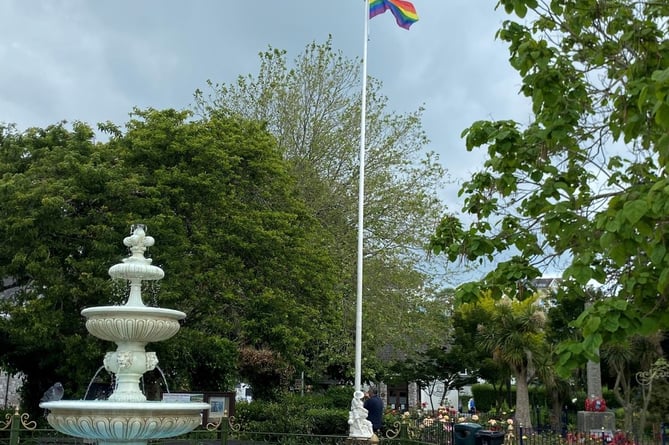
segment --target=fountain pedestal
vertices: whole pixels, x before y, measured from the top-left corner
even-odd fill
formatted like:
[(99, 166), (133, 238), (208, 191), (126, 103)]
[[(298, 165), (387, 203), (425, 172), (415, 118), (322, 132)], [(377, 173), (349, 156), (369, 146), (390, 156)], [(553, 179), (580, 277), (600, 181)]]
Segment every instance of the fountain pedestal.
[(180, 327), (179, 321), (185, 318), (185, 313), (176, 310), (144, 306), (141, 296), (142, 281), (160, 279), (165, 275), (161, 269), (150, 264), (152, 260), (144, 257), (145, 248), (154, 245), (154, 239), (146, 235), (144, 226), (138, 225), (132, 229), (132, 235), (124, 239), (124, 244), (130, 248), (131, 256), (108, 270), (111, 277), (128, 281), (130, 289), (128, 300), (124, 305), (95, 307), (84, 309), (81, 314), (87, 318), (86, 328), (94, 337), (117, 343), (116, 351), (107, 353), (103, 361), (105, 369), (115, 376), (114, 389), (108, 400), (83, 401), (79, 400), (65, 400), (41, 403), (40, 407), (49, 410), (48, 421), (53, 428), (67, 435), (96, 440), (103, 445), (143, 445), (150, 439), (173, 437), (189, 432), (201, 424), (203, 411), (210, 408), (208, 403), (192, 402), (188, 403), (147, 401), (139, 386), (140, 379), (145, 372), (155, 369), (158, 363), (156, 354), (145, 350), (147, 343), (167, 340), (176, 334)]
[(116, 388), (108, 400), (126, 402), (136, 402), (146, 401), (146, 396), (139, 390), (139, 381), (144, 373), (155, 369), (158, 362), (156, 354), (152, 352), (146, 352), (141, 348), (136, 348), (131, 344), (125, 347), (121, 344), (116, 352), (108, 352), (105, 357), (103, 362), (106, 370), (117, 376), (116, 381)]

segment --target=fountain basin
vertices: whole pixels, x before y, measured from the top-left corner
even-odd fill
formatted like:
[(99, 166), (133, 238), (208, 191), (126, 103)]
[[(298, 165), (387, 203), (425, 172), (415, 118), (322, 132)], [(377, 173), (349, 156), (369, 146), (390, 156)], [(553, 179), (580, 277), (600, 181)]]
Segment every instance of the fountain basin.
[(151, 260), (142, 257), (141, 259), (129, 258), (131, 259), (125, 259), (124, 262), (113, 266), (109, 269), (109, 275), (113, 278), (119, 278), (129, 280), (137, 279), (146, 280), (161, 280), (164, 276), (164, 272), (159, 267), (150, 265)]
[(80, 313), (87, 318), (86, 327), (91, 334), (100, 339), (116, 342), (132, 342), (145, 343), (162, 341), (170, 338), (176, 334), (180, 327), (179, 321), (185, 318), (186, 314), (176, 310), (144, 306), (103, 306), (87, 308)]
[(49, 424), (58, 431), (68, 435), (82, 438), (95, 439), (104, 444), (120, 444), (145, 443), (148, 439), (173, 437), (190, 432), (202, 423), (202, 411), (210, 408), (209, 403), (195, 402), (186, 403), (170, 402), (112, 402), (104, 400), (89, 401), (69, 400), (40, 403), (40, 407), (50, 411), (47, 417)]

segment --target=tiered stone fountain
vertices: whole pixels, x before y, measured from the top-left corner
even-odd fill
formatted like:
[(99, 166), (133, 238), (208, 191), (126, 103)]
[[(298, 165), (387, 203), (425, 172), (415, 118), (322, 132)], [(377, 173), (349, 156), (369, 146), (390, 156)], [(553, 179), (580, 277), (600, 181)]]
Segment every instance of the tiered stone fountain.
[(162, 279), (165, 273), (159, 267), (151, 265), (152, 260), (144, 257), (145, 250), (154, 244), (154, 239), (146, 234), (144, 225), (137, 225), (132, 227), (132, 234), (122, 241), (130, 248), (131, 255), (109, 269), (110, 277), (128, 281), (130, 288), (128, 300), (125, 305), (93, 307), (82, 310), (82, 315), (87, 318), (86, 327), (93, 336), (117, 343), (116, 351), (107, 353), (104, 359), (104, 368), (115, 376), (113, 392), (107, 400), (63, 400), (40, 403), (40, 407), (50, 411), (47, 418), (51, 426), (62, 433), (81, 438), (97, 440), (100, 445), (141, 445), (152, 439), (172, 437), (187, 433), (201, 424), (203, 411), (210, 408), (208, 403), (196, 402), (192, 403), (147, 401), (139, 386), (141, 375), (156, 368), (158, 361), (155, 352), (145, 352), (146, 343), (166, 340), (175, 335), (180, 327), (179, 321), (185, 318), (185, 313), (175, 310), (144, 306), (141, 295), (142, 281)]

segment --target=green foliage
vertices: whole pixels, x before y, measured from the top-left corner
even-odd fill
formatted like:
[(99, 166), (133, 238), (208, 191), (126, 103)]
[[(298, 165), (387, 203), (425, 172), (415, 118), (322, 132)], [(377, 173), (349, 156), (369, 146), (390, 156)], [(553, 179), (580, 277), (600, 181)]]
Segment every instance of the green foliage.
[[(301, 396), (286, 394), (278, 401), (271, 402), (261, 401), (254, 401), (250, 403), (240, 403), (236, 404), (235, 420), (244, 430), (258, 432), (275, 432), (323, 435), (345, 435), (348, 431), (348, 415), (349, 407), (343, 408), (330, 405), (322, 405), (323, 397), (319, 395), (309, 395)], [(349, 405), (352, 395), (352, 390), (349, 395)]]
[(542, 270), (565, 263), (562, 295), (579, 294), (594, 279), (608, 290), (606, 298), (600, 299), (570, 326), (573, 330), (559, 348), (558, 370), (566, 377), (570, 370), (595, 357), (596, 350), (602, 345), (631, 335), (652, 333), (665, 326), (669, 315), (666, 297), (669, 286), (669, 256), (666, 251), (669, 182), (665, 173), (669, 156), (669, 52), (668, 27), (669, 5), (665, 2), (636, 2), (625, 0), (609, 2), (571, 1), (502, 0), (497, 4), (525, 21), (505, 21), (497, 37), (508, 44), (511, 64), (523, 78), (520, 92), (532, 101), (533, 119), (526, 125), (506, 120), (474, 122), (463, 134), (468, 151), (481, 148), (488, 152), (484, 167), (463, 184), (464, 210), (472, 222), (466, 225), (448, 214), (430, 243), (434, 252), (445, 254), (452, 261), (462, 258), (482, 261), (515, 255), (478, 282), (459, 287), (458, 298), (474, 302), (482, 289), (496, 297), (540, 275)]
[(96, 256), (113, 258), (120, 238), (113, 228), (124, 218), (111, 214), (106, 203), (118, 199), (113, 192), (107, 192), (102, 184), (119, 181), (119, 172), (112, 167), (117, 163), (110, 154), (92, 142), (93, 132), (85, 124), (75, 123), (71, 132), (61, 124), (42, 129), (31, 129), (19, 135), (10, 127), (0, 127), (0, 234), (3, 240), (0, 250), (0, 277), (12, 277), (12, 286), (18, 286), (19, 291), (11, 298), (0, 302), (0, 312), (11, 317), (0, 317), (0, 348), (3, 352), (0, 361), (12, 371), (23, 371), (30, 381), (23, 389), (23, 406), (35, 413), (41, 394), (57, 380), (64, 382), (67, 397), (82, 397), (89, 381), (102, 357), (99, 342), (86, 334), (79, 313), (82, 308), (91, 305), (99, 295), (111, 293), (110, 279), (105, 278), (105, 265), (96, 260)]
[(211, 335), (194, 327), (184, 327), (179, 332), (177, 336), (169, 342), (151, 345), (151, 349), (155, 350), (160, 360), (160, 367), (164, 370), (172, 370), (168, 375), (169, 388), (172, 392), (185, 391), (226, 391), (234, 387), (238, 373), (237, 363), (238, 355), (238, 344), (228, 339)]
[(452, 341), (448, 353), (452, 361), (461, 365), (462, 368), (468, 370), (473, 374), (481, 377), (489, 381), (498, 381), (490, 373), (482, 374), (486, 365), (485, 360), (490, 358), (490, 354), (482, 348), (480, 343), (477, 339), (477, 332), (478, 326), (484, 323), (487, 318), (486, 314), (478, 309), (475, 304), (463, 304), (463, 302), (456, 302), (455, 308), (451, 316), (453, 329), (452, 332)]
[(451, 389), (461, 389), (465, 386), (477, 382), (476, 375), (460, 376), (463, 369), (463, 363), (457, 360), (458, 354), (444, 348), (430, 348), (418, 354), (417, 358), (409, 358), (391, 368), (394, 373), (392, 380), (387, 380), (386, 384), (393, 381), (402, 382), (412, 381), (416, 383), (420, 389), (429, 395), (431, 404), (438, 389), (443, 399), (435, 406), (428, 407), (435, 412), (443, 402)]
[(313, 428), (310, 434), (321, 435), (347, 435), (349, 430), (348, 419), (349, 409), (310, 408), (305, 412), (305, 416), (310, 419)]
[[(333, 49), (329, 38), (325, 43), (311, 43), (290, 63), (285, 51), (271, 47), (260, 55), (259, 73), (240, 76), (232, 85), (208, 82), (209, 92), (197, 91), (195, 98), (195, 111), (204, 116), (238, 116), (265, 123), (274, 137), (296, 183), (297, 192), (329, 235), (318, 241), (319, 246), (332, 255), (338, 271), (337, 293), (340, 299), (340, 330), (325, 333), (329, 337), (321, 343), (322, 351), (304, 369), (311, 378), (319, 378), (324, 374), (338, 380), (349, 380), (352, 376), (351, 358), (354, 354), (356, 270), (360, 129), (360, 63)], [(443, 344), (446, 321), (443, 310), (426, 310), (427, 305), (438, 306), (440, 299), (437, 290), (439, 286), (425, 270), (431, 260), (425, 253), (425, 242), (436, 225), (444, 208), (436, 195), (445, 175), (434, 153), (425, 153), (427, 138), (421, 125), (422, 109), (402, 115), (387, 111), (387, 99), (381, 93), (381, 83), (369, 78), (367, 106), (365, 181), (365, 211), (363, 339), (363, 375), (366, 380), (379, 380), (385, 370), (379, 356), (391, 350), (394, 359), (413, 354), (416, 343), (431, 346)]]
[[(603, 393), (603, 397), (606, 401), (607, 405), (607, 408), (611, 409), (615, 409), (621, 407), (618, 401), (614, 395), (612, 390), (605, 386), (602, 391)], [(580, 401), (584, 401), (587, 396), (584, 391), (580, 396)], [(579, 407), (579, 409), (581, 408), (583, 407)]]
[[(337, 408), (338, 409), (343, 409), (350, 410), (352, 396), (354, 392), (354, 388), (350, 386), (330, 386), (323, 394), (323, 400), (320, 406)], [(311, 397), (315, 399), (315, 394)]]
[[(489, 412), (499, 406), (500, 399), (500, 395), (497, 389), (493, 385), (485, 383), (487, 384), (475, 384), (471, 386), (472, 395), (475, 401), (477, 410), (483, 412)], [(463, 402), (463, 408), (465, 405), (464, 400)]]
[(79, 312), (86, 307), (124, 302), (125, 295), (112, 285), (106, 270), (126, 255), (121, 242), (132, 223), (143, 222), (157, 242), (150, 252), (153, 262), (166, 270), (158, 292), (145, 293), (145, 304), (177, 308), (187, 313), (181, 334), (156, 346), (167, 380), (180, 389), (228, 389), (241, 368), (236, 360), (240, 348), (270, 350), (287, 359), (287, 368), (296, 368), (317, 355), (335, 318), (334, 289), (337, 278), (331, 257), (320, 243), (330, 238), (295, 193), (294, 183), (273, 139), (260, 124), (228, 116), (196, 120), (186, 111), (136, 110), (124, 131), (105, 125), (112, 137), (106, 143), (94, 143), (92, 129), (78, 122), (69, 131), (64, 124), (18, 132), (7, 126), (0, 131), (0, 277), (13, 277), (20, 291), (0, 304), (0, 340), (2, 365), (27, 376), (22, 405), (34, 414), (43, 391), (57, 380), (65, 384), (65, 398), (81, 398), (106, 351), (114, 347), (87, 334)]
[[(494, 412), (509, 411), (515, 408), (515, 404), (513, 402), (516, 398), (516, 386), (512, 385), (510, 390), (504, 389), (503, 391), (488, 383), (471, 385), (472, 393), (476, 401), (477, 410), (484, 412)], [(541, 406), (546, 407), (550, 406), (551, 402), (549, 391), (545, 386), (541, 386), (531, 385), (528, 391), (531, 407)], [(575, 405), (569, 400), (565, 401), (565, 406), (569, 406), (570, 410), (584, 410), (583, 403), (586, 397), (585, 390), (577, 393), (570, 393), (570, 397), (578, 399)], [(618, 405), (610, 389), (603, 387), (603, 396), (607, 403), (608, 408), (616, 408)]]
[(654, 390), (649, 406), (649, 412), (647, 420), (652, 424), (665, 423), (669, 421), (669, 397), (669, 382), (665, 381), (659, 381), (655, 383), (656, 387)]
[(309, 422), (304, 418), (304, 409), (291, 404), (280, 402), (255, 401), (250, 403), (242, 403), (236, 406), (235, 413), (235, 419), (245, 430), (257, 432), (269, 432), (286, 433), (291, 432), (301, 434), (305, 434), (309, 433), (310, 427)]
[(535, 294), (522, 299), (505, 296), (496, 301), (489, 293), (482, 296), (477, 303), (466, 303), (460, 306), (459, 310), (465, 313), (471, 314), (477, 311), (481, 313), (483, 320), (476, 328), (477, 335), (476, 339), (483, 351), (487, 352), (497, 364), (508, 367), (516, 381), (516, 419), (527, 426), (531, 426), (528, 386), (528, 382), (535, 377), (534, 372), (535, 367), (547, 353), (545, 341), (545, 315), (538, 302), (539, 295)]

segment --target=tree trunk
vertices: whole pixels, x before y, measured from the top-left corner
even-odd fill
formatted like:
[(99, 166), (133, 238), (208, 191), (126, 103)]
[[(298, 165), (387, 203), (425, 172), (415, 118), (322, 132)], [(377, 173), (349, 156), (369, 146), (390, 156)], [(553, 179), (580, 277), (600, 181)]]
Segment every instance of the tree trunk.
[(624, 369), (615, 369), (617, 373), (616, 381), (614, 382), (613, 393), (619, 404), (623, 407), (624, 415), (624, 427), (625, 431), (632, 431), (632, 416), (634, 409), (631, 399), (631, 386), (625, 376)]
[(527, 368), (525, 365), (514, 370), (516, 381), (516, 423), (526, 429), (531, 429), (532, 425), (530, 412), (529, 393), (527, 379)]
[(562, 404), (560, 398), (556, 390), (552, 390), (550, 393), (550, 402), (551, 406), (550, 415), (550, 425), (552, 430), (556, 432), (561, 432)]

